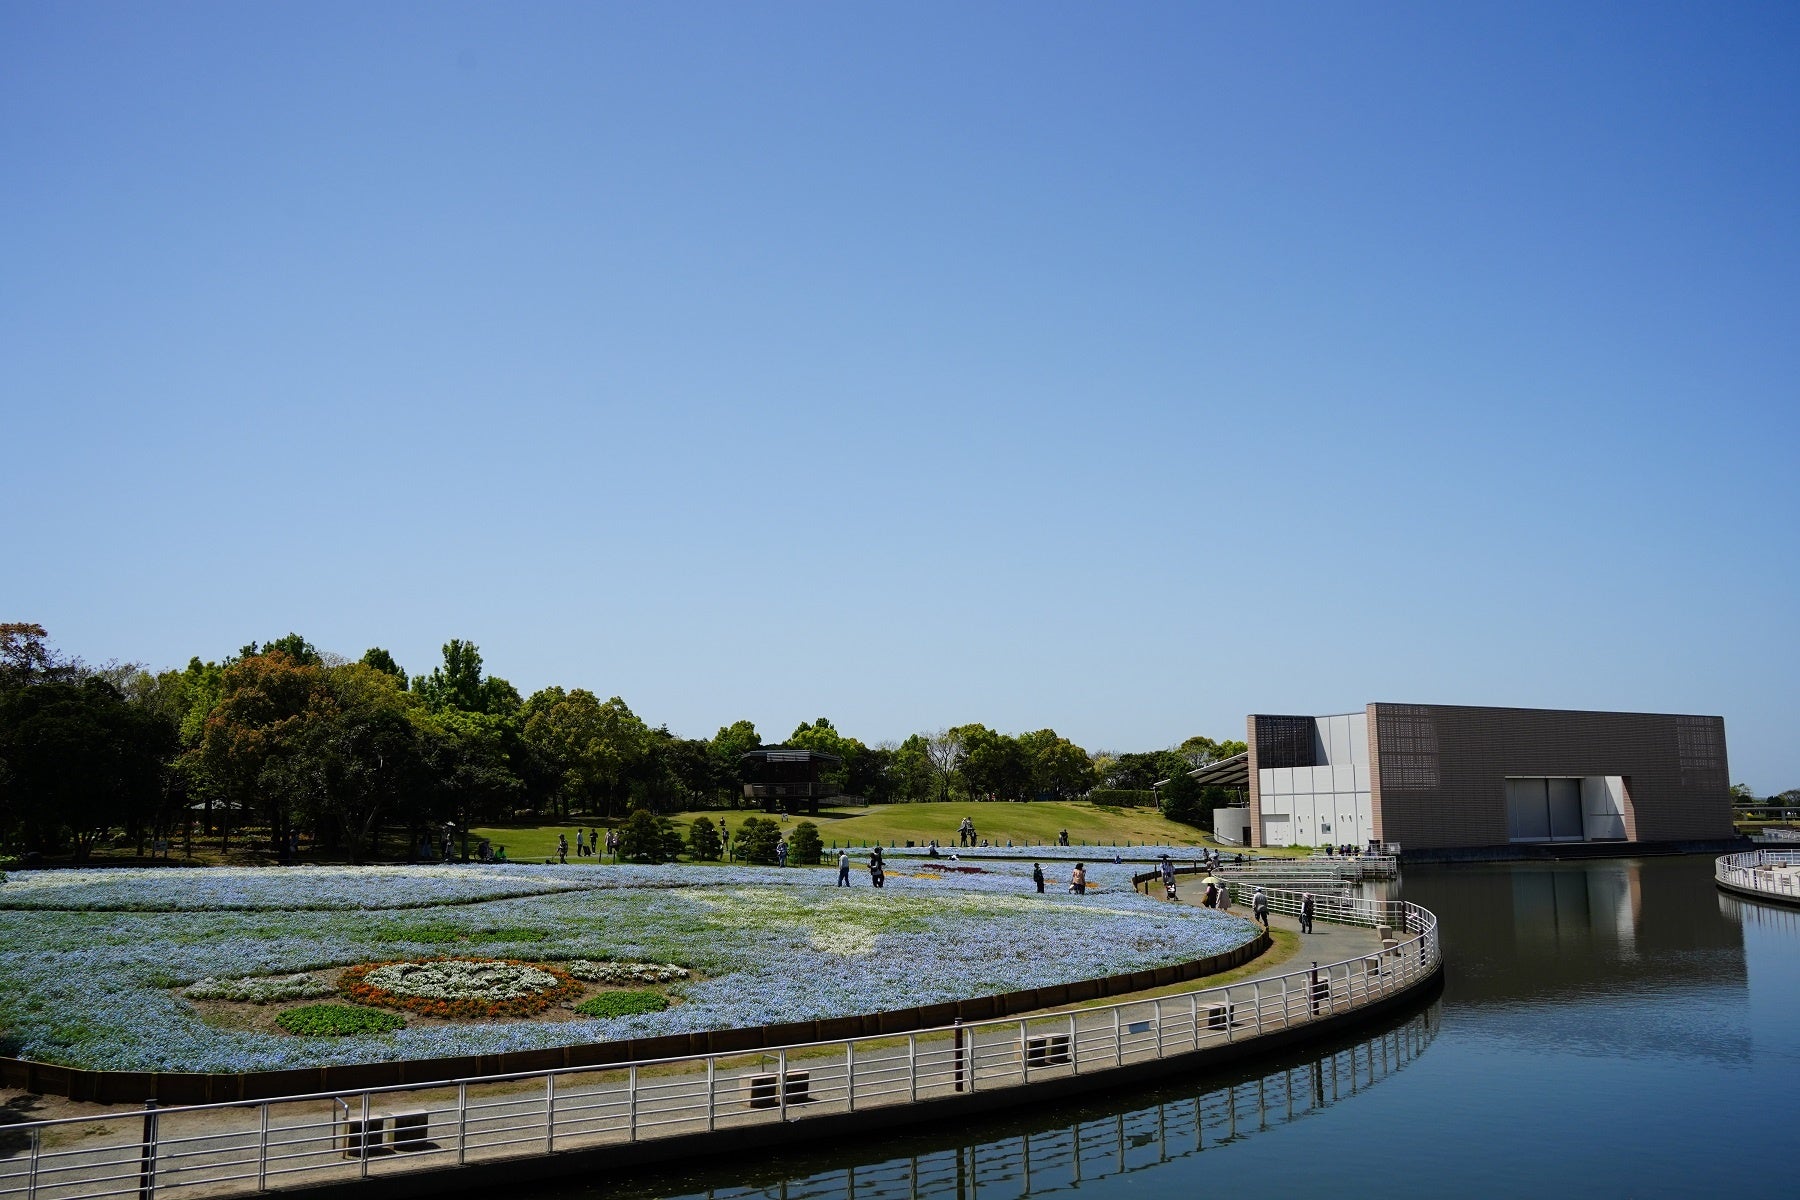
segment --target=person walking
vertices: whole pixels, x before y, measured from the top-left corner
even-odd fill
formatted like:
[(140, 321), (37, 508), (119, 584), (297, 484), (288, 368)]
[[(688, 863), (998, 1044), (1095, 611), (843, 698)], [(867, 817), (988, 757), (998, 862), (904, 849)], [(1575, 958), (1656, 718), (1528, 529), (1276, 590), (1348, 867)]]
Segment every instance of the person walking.
[(1034, 863), (1032, 878), (1035, 885), (1036, 892), (1040, 894), (1045, 893), (1045, 877), (1041, 863)]
[(1165, 852), (1159, 856), (1159, 874), (1164, 887), (1166, 897), (1171, 900), (1176, 899), (1176, 878), (1174, 864)]
[(1300, 910), (1300, 929), (1303, 934), (1308, 934), (1312, 933), (1315, 910), (1315, 902), (1312, 893), (1304, 893)]
[(847, 849), (842, 849), (838, 857), (838, 873), (837, 886), (844, 887), (850, 887), (850, 858)]
[(584, 829), (578, 828), (576, 834), (576, 851), (578, 858), (587, 856), (587, 847)]
[(1203, 906), (1210, 908), (1216, 908), (1217, 904), (1218, 884), (1214, 881), (1210, 881), (1205, 885), (1206, 889), (1202, 901)]
[(568, 843), (566, 834), (559, 833), (557, 850), (559, 863), (566, 864), (566, 858), (568, 850)]
[(777, 843), (776, 850), (776, 854), (779, 867), (786, 867), (789, 851), (785, 838), (780, 838)]
[(872, 850), (869, 863), (869, 868), (871, 879), (871, 885), (876, 888), (884, 888), (885, 872), (881, 846), (877, 845)]
[(1078, 862), (1072, 871), (1070, 883), (1070, 891), (1078, 895), (1085, 894), (1087, 883), (1087, 877), (1084, 864)]
[(1219, 880), (1216, 907), (1220, 911), (1225, 911), (1229, 909), (1231, 900), (1231, 893), (1229, 881)]
[(1269, 928), (1269, 906), (1268, 899), (1261, 886), (1256, 886), (1252, 898), (1252, 911), (1255, 918), (1267, 932)]

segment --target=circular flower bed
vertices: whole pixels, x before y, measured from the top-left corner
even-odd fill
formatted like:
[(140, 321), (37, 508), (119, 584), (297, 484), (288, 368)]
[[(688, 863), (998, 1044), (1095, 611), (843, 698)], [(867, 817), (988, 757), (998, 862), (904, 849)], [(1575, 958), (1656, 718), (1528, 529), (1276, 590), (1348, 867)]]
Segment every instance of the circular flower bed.
[(339, 978), (339, 991), (355, 1003), (410, 1010), (428, 1016), (456, 1019), (533, 1016), (554, 1004), (580, 996), (584, 986), (561, 967), (511, 960), (457, 958), (360, 965), (346, 969)]

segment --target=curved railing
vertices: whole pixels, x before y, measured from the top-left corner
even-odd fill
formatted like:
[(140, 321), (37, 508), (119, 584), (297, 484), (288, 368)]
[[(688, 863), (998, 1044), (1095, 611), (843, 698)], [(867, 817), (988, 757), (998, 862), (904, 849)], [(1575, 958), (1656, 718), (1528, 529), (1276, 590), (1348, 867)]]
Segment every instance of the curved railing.
[(1736, 891), (1800, 903), (1800, 875), (1792, 870), (1800, 866), (1800, 851), (1762, 849), (1722, 856), (1715, 862), (1715, 881), (1720, 885)]
[[(334, 1184), (424, 1169), (505, 1162), (562, 1151), (632, 1146), (636, 1162), (655, 1152), (641, 1143), (919, 1104), (922, 1118), (939, 1102), (978, 1093), (1025, 1092), (1034, 1085), (1086, 1076), (1106, 1087), (1108, 1073), (1265, 1038), (1290, 1043), (1290, 1031), (1335, 1027), (1340, 1019), (1396, 999), (1435, 976), (1442, 961), (1436, 916), (1413, 903), (1330, 897), (1317, 900), (1316, 920), (1386, 928), (1382, 949), (1337, 963), (1195, 991), (1042, 1015), (1025, 1015), (909, 1033), (787, 1045), (748, 1054), (709, 1054), (261, 1100), (108, 1114), (0, 1127), (14, 1152), (0, 1163), (0, 1194), (51, 1200), (198, 1191), (215, 1196)], [(1274, 911), (1298, 912), (1300, 892), (1266, 891)]]

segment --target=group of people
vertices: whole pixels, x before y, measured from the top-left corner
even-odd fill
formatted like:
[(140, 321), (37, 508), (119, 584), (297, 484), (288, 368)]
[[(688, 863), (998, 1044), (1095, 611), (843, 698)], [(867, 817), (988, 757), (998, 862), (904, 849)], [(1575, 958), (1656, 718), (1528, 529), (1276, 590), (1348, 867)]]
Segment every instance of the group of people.
[(975, 827), (971, 818), (965, 816), (958, 827), (959, 847), (976, 847), (977, 843)]
[[(868, 867), (872, 887), (883, 888), (885, 884), (885, 870), (882, 849), (878, 844), (871, 849)], [(837, 886), (851, 887), (850, 878), (851, 859), (848, 849), (839, 850)], [(778, 852), (782, 857), (782, 865), (785, 865), (785, 842), (778, 844)]]
[[(605, 855), (617, 855), (618, 830), (608, 829), (602, 841), (601, 832), (596, 828), (583, 829), (577, 828), (575, 832), (575, 851), (578, 858), (601, 855), (603, 846)], [(557, 862), (566, 864), (569, 851), (569, 842), (566, 833), (559, 833), (557, 844)]]

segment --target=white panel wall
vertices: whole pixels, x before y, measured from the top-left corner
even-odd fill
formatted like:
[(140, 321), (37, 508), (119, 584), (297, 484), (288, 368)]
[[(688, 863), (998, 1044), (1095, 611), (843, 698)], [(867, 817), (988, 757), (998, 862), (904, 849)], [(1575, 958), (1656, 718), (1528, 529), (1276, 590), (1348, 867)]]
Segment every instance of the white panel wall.
[(1366, 712), (1351, 714), (1348, 718), (1351, 753), (1348, 762), (1352, 765), (1361, 766), (1366, 770), (1369, 760), (1368, 729)]

